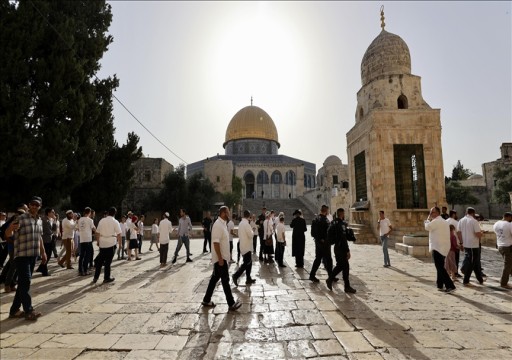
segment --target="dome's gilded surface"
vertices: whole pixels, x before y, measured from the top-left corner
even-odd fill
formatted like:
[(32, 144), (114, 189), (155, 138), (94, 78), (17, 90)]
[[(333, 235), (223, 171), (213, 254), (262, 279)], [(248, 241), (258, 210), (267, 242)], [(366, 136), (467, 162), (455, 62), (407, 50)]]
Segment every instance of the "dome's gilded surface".
[(242, 139), (259, 139), (275, 141), (279, 145), (277, 129), (272, 119), (265, 111), (258, 107), (252, 105), (243, 108), (237, 112), (231, 120), (227, 128), (226, 133), (224, 146), (230, 141)]
[(409, 49), (404, 40), (399, 36), (382, 30), (380, 34), (375, 38), (366, 51), (361, 62), (361, 73), (362, 85), (366, 85), (377, 77), (384, 75), (411, 74), (411, 61)]

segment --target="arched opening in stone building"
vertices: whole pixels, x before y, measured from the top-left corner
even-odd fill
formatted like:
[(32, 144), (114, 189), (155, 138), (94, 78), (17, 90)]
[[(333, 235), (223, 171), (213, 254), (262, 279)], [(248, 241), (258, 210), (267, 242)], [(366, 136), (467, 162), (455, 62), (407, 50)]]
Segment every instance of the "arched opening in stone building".
[(288, 193), (288, 197), (293, 199), (296, 195), (295, 190), (296, 180), (296, 176), (294, 171), (290, 170), (286, 172), (285, 177), (285, 182), (286, 190)]
[(244, 175), (243, 179), (245, 184), (245, 190), (246, 198), (256, 198), (257, 194), (256, 195), (255, 184), (255, 177), (252, 171), (248, 170)]
[(397, 102), (398, 109), (408, 109), (408, 101), (407, 97), (403, 94), (398, 97)]
[(282, 182), (282, 176), (280, 171), (277, 170), (272, 173), (271, 180), (271, 197), (274, 198), (280, 198), (281, 193), (280, 189)]
[(270, 197), (269, 186), (269, 177), (266, 171), (262, 170), (258, 173), (257, 178), (257, 186), (256, 184), (257, 190), (256, 189), (257, 195), (256, 193), (257, 197), (265, 198), (269, 198)]

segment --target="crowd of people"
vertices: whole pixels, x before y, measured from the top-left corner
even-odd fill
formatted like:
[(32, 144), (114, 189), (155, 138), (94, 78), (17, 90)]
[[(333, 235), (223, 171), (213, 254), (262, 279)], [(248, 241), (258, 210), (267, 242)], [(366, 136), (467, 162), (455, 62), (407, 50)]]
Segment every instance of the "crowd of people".
[[(18, 206), (14, 215), (7, 219), (4, 213), (0, 213), (0, 236), (3, 240), (0, 255), (0, 264), (3, 268), (0, 277), (6, 292), (16, 291), (9, 317), (24, 317), (29, 320), (36, 320), (41, 314), (33, 309), (29, 293), (31, 277), (37, 261), (41, 260), (36, 270), (43, 276), (50, 276), (47, 263), (53, 254), (61, 268), (74, 269), (72, 259), (78, 263), (78, 276), (93, 275), (92, 282), (96, 284), (104, 268), (103, 284), (115, 281), (111, 274), (111, 264), (116, 254), (118, 260), (141, 260), (145, 215), (136, 216), (130, 211), (116, 220), (117, 210), (113, 207), (104, 213), (102, 219), (95, 225), (95, 211), (87, 206), (81, 214), (68, 210), (62, 222), (53, 208), (46, 208), (41, 216), (42, 198), (34, 196), (27, 205)], [(240, 278), (245, 274), (245, 285), (255, 284), (252, 274), (253, 254), (263, 264), (275, 263), (279, 268), (285, 268), (284, 255), (287, 244), (284, 214), (263, 208), (259, 217), (246, 209), (236, 231), (236, 215), (230, 216), (229, 208), (222, 206), (214, 219), (208, 211), (202, 223), (204, 237), (203, 253), (211, 252), (213, 270), (207, 290), (202, 302), (203, 306), (215, 306), (211, 299), (217, 282), (221, 281), (229, 308), (236, 311), (242, 304), (233, 298), (230, 285), (229, 264), (234, 263), (234, 238), (238, 236), (236, 262), (239, 266), (230, 277), (234, 285), (238, 287)], [(455, 282), (462, 277), (464, 286), (471, 286), (470, 279), (473, 272), (481, 285), (487, 276), (483, 273), (480, 260), (482, 231), (473, 208), (468, 208), (465, 217), (459, 221), (455, 210), (447, 214), (445, 208), (433, 207), (425, 223), (425, 228), (429, 233), (429, 247), (436, 268), (438, 289), (449, 293), (455, 290)], [(329, 290), (333, 290), (333, 284), (338, 281), (337, 274), (342, 273), (345, 293), (357, 293), (350, 284), (349, 261), (351, 257), (349, 242), (355, 239), (345, 219), (344, 209), (340, 208), (331, 216), (328, 206), (323, 205), (311, 224), (311, 235), (315, 243), (315, 256), (308, 278), (317, 284), (320, 280), (315, 276), (322, 262), (327, 273), (326, 284)], [(167, 266), (170, 237), (175, 231), (178, 239), (171, 264), (175, 264), (184, 244), (186, 251), (186, 263), (191, 262), (190, 243), (192, 223), (185, 209), (180, 209), (177, 227), (173, 227), (168, 211), (152, 221), (149, 251), (153, 251), (154, 245), (159, 253), (160, 269)], [(497, 247), (504, 260), (504, 267), (500, 285), (508, 290), (512, 288), (508, 283), (512, 270), (512, 213), (508, 212), (493, 226), (497, 236)], [(307, 225), (300, 209), (293, 212), (293, 218), (289, 225), (292, 229), (291, 252), (296, 268), (303, 268)], [(384, 267), (391, 267), (388, 251), (388, 238), (394, 227), (381, 210), (377, 224), (384, 256)], [(461, 250), (465, 255), (461, 268), (462, 276), (458, 273)], [(60, 239), (62, 251), (57, 255), (56, 244)], [(93, 242), (100, 248), (96, 255)], [(333, 261), (331, 248), (334, 250), (335, 266)]]

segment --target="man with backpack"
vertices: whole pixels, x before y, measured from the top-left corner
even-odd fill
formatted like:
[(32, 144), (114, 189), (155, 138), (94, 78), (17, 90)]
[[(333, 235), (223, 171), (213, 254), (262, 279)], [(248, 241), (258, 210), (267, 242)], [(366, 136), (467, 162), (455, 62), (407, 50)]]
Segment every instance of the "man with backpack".
[(327, 281), (327, 285), (330, 290), (332, 290), (332, 282), (337, 281), (336, 276), (343, 271), (344, 289), (346, 293), (356, 293), (356, 290), (350, 286), (349, 275), (349, 260), (351, 256), (348, 244), (348, 232), (347, 224), (344, 219), (344, 209), (340, 207), (337, 211), (337, 217), (331, 223), (328, 230), (328, 239), (330, 244), (334, 246), (334, 252), (336, 260), (336, 265), (332, 271), (331, 277)]
[(315, 282), (319, 282), (319, 278), (316, 278), (316, 273), (322, 261), (328, 274), (327, 284), (329, 288), (332, 289), (332, 285), (329, 287), (329, 280), (332, 279), (332, 263), (331, 250), (327, 235), (327, 231), (329, 226), (329, 221), (327, 218), (329, 207), (326, 205), (322, 205), (320, 214), (312, 221), (311, 234), (315, 241), (315, 257), (310, 274), (309, 280)]

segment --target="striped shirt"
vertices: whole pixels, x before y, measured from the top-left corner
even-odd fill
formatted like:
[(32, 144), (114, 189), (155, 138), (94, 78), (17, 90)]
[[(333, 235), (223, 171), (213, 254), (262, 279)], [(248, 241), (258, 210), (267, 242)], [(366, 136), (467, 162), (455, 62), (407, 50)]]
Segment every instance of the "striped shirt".
[(14, 257), (35, 257), (40, 255), (40, 241), (43, 232), (41, 219), (37, 214), (35, 218), (29, 214), (31, 213), (27, 213), (19, 216), (19, 229), (14, 234)]

